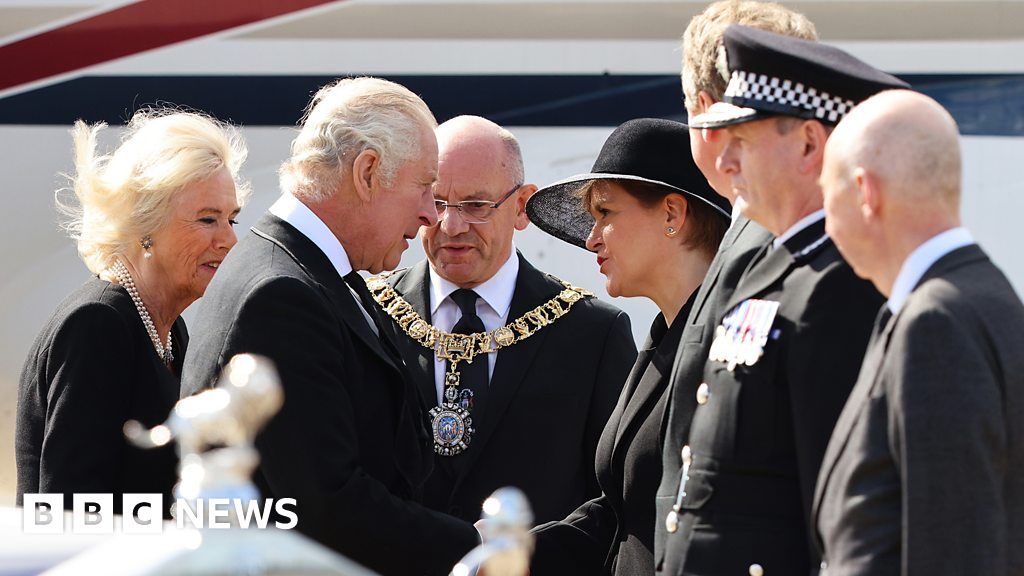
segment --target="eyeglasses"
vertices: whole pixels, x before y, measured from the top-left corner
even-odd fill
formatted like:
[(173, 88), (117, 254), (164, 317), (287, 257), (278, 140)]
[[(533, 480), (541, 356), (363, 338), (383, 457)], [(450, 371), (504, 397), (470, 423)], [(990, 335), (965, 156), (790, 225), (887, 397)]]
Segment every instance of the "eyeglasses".
[(439, 222), (446, 210), (450, 208), (456, 209), (464, 221), (471, 224), (478, 224), (487, 222), (493, 214), (493, 212), (522, 187), (522, 184), (517, 184), (497, 201), (493, 202), (484, 200), (467, 200), (455, 203), (450, 203), (436, 199), (434, 200), (435, 208), (438, 214)]

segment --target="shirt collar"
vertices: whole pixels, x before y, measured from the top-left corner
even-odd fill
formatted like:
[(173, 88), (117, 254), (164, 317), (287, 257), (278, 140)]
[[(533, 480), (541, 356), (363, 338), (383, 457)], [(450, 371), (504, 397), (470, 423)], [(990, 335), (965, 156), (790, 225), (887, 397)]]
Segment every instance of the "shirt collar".
[[(510, 256), (493, 276), (472, 290), (483, 300), (501, 317), (506, 316), (511, 304), (519, 269), (519, 261), (516, 248), (513, 243), (510, 252)], [(435, 315), (441, 303), (460, 287), (441, 276), (430, 266), (431, 313)]]
[(308, 207), (289, 193), (283, 193), (279, 199), (269, 208), (269, 212), (293, 226), (317, 246), (328, 258), (341, 277), (350, 273), (353, 269), (344, 247), (323, 221)]
[(803, 230), (821, 220), (826, 216), (823, 208), (802, 218), (794, 224), (781, 235), (776, 238), (773, 242), (773, 247), (777, 248), (781, 246), (788, 240)]
[(893, 314), (898, 313), (914, 289), (931, 266), (945, 255), (959, 248), (975, 242), (966, 228), (956, 227), (945, 231), (934, 236), (916, 248), (905, 260), (893, 285), (887, 305)]

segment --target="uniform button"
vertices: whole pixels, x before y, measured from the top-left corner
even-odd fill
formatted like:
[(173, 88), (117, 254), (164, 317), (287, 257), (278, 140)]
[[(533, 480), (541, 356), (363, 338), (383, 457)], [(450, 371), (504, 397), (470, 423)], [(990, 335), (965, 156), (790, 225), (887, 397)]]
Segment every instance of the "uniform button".
[(696, 392), (696, 399), (699, 405), (705, 405), (709, 400), (710, 392), (708, 384), (705, 382), (700, 384)]
[(678, 515), (676, 511), (672, 510), (667, 515), (665, 524), (666, 528), (669, 533), (675, 533), (678, 528)]
[(761, 565), (755, 563), (755, 564), (750, 565), (748, 572), (750, 576), (764, 576), (764, 571)]
[(681, 458), (684, 464), (688, 464), (691, 459), (691, 450), (688, 445), (684, 445), (681, 450)]

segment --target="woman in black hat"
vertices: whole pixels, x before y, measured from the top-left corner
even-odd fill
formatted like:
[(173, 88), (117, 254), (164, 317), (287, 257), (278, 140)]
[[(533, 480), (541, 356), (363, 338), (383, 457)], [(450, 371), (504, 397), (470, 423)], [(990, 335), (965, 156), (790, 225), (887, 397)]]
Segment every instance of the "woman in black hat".
[(591, 173), (574, 176), (537, 191), (526, 207), (531, 221), (549, 234), (595, 253), (611, 296), (646, 296), (661, 309), (598, 444), (595, 469), (604, 494), (580, 507), (564, 520), (535, 527), (536, 547), (531, 567), (532, 576), (551, 574), (650, 574), (654, 572), (653, 546), (655, 519), (655, 497), (662, 474), (662, 422), (668, 399), (667, 388), (674, 359), (694, 297), (730, 223), (730, 203), (711, 188), (692, 160), (687, 125), (660, 119), (636, 119), (619, 126), (607, 139)]

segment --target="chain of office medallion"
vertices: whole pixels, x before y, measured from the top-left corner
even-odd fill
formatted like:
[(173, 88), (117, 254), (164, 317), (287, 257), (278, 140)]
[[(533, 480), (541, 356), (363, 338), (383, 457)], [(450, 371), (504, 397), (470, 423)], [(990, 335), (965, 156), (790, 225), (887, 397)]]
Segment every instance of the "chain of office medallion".
[(556, 321), (570, 311), (574, 304), (584, 298), (593, 297), (593, 293), (556, 278), (564, 287), (558, 295), (524, 314), (517, 319), (491, 331), (467, 335), (444, 332), (427, 323), (402, 296), (389, 286), (386, 280), (393, 272), (370, 277), (367, 281), (367, 287), (374, 299), (408, 336), (425, 347), (434, 351), (439, 358), (454, 363), (464, 360), (470, 362), (477, 355), (493, 352), (521, 341)]

